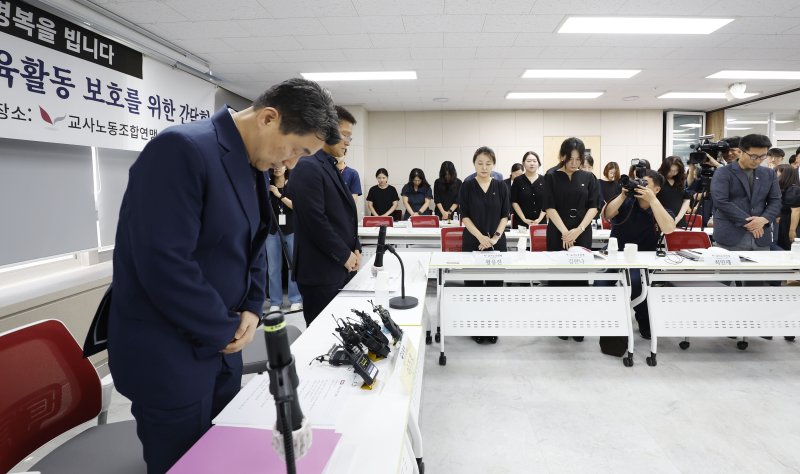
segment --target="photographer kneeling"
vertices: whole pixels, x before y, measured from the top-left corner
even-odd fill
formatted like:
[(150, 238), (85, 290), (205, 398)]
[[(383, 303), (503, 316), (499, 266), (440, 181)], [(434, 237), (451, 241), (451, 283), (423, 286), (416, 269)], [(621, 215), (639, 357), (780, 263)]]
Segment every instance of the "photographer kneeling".
[[(603, 216), (612, 223), (611, 237), (616, 237), (621, 251), (626, 244), (637, 244), (640, 251), (656, 251), (661, 232), (667, 234), (673, 232), (676, 227), (673, 214), (663, 206), (656, 196), (664, 184), (664, 177), (655, 170), (645, 170), (643, 178), (626, 180), (628, 184), (623, 183), (621, 194), (607, 203), (603, 211)], [(634, 308), (640, 334), (646, 339), (650, 338), (649, 314), (645, 300)], [(632, 298), (638, 297), (641, 293), (641, 280), (639, 271), (631, 270)]]

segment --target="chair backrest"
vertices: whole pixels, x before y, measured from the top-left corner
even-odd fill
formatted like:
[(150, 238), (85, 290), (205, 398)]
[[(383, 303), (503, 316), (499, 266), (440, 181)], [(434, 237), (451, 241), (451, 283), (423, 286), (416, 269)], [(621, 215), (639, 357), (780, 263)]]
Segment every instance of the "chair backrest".
[(0, 334), (0, 379), (4, 387), (0, 391), (0, 472), (7, 472), (31, 453), (57, 436), (97, 416), (102, 409), (102, 400), (100, 379), (91, 362), (83, 357), (82, 349), (61, 321), (45, 320)]
[(421, 215), (417, 216), (411, 216), (410, 219), (412, 227), (439, 227), (440, 225), (438, 216), (432, 215)]
[(531, 225), (529, 229), (530, 235), (530, 245), (531, 251), (546, 251), (547, 249), (546, 235), (547, 225), (543, 224), (538, 224), (536, 225)]
[(362, 220), (362, 227), (377, 227), (384, 226), (393, 227), (393, 218), (390, 216), (364, 216)]
[(518, 227), (517, 226), (515, 220), (515, 213), (511, 212), (513, 213), (510, 214), (509, 221), (510, 228), (514, 229)]
[(611, 223), (610, 221), (605, 219), (606, 218), (601, 218), (601, 225), (603, 229), (611, 229)]
[(665, 235), (666, 250), (673, 251), (696, 248), (707, 248), (711, 247), (711, 243), (709, 237), (705, 232), (699, 231), (682, 231), (678, 230)]
[(701, 229), (703, 224), (702, 215), (696, 213), (691, 219), (686, 215), (684, 219), (687, 224), (687, 228), (697, 229)]
[(462, 238), (465, 227), (450, 227), (441, 229), (441, 251), (446, 252), (462, 252)]
[(402, 220), (403, 216), (403, 211), (400, 209), (396, 209), (392, 214), (391, 218), (392, 217), (394, 221), (398, 221)]

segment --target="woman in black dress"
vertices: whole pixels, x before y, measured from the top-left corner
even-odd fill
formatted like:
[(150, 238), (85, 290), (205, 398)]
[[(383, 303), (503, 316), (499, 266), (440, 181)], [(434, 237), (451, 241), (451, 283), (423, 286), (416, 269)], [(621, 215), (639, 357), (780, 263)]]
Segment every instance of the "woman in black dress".
[[(496, 162), (495, 152), (489, 147), (479, 147), (474, 154), (473, 161), (476, 171), (476, 177), (463, 183), (459, 195), (462, 224), (465, 228), (462, 235), (462, 251), (466, 252), (477, 251), (507, 251), (506, 237), (504, 232), (510, 210), (507, 186), (502, 182), (492, 178), (491, 172)], [(497, 336), (473, 336), (474, 340), (479, 343), (489, 342), (497, 343)], [(502, 286), (503, 281), (486, 281), (485, 286)], [(479, 286), (482, 282), (468, 281), (464, 285), (473, 286)]]
[(598, 213), (598, 202), (599, 194), (597, 180), (593, 174), (580, 169), (584, 160), (585, 145), (580, 139), (572, 137), (563, 142), (560, 149), (560, 160), (558, 168), (547, 174), (545, 178), (545, 202), (544, 207), (549, 221), (547, 231), (547, 251), (567, 250), (574, 245), (591, 248), (592, 240), (591, 222)]
[(524, 173), (524, 168), (522, 164), (518, 163), (514, 163), (511, 168), (510, 177), (504, 180), (503, 180), (507, 187), (509, 192), (515, 179)]
[(370, 215), (375, 216), (391, 216), (397, 208), (400, 199), (395, 187), (388, 184), (388, 171), (384, 168), (379, 168), (376, 173), (378, 184), (370, 188), (366, 200)]
[(495, 154), (491, 148), (481, 147), (474, 153), (473, 161), (476, 171), (476, 178), (463, 183), (459, 195), (459, 201), (461, 208), (462, 224), (465, 228), (462, 237), (462, 251), (466, 252), (487, 250), (506, 251), (505, 227), (507, 223), (510, 208), (507, 188), (504, 183), (492, 178), (491, 172), (496, 162)]
[(538, 154), (532, 151), (528, 151), (524, 155), (522, 161), (524, 173), (516, 178), (511, 188), (510, 199), (511, 205), (516, 215), (514, 225), (526, 227), (540, 223), (544, 219), (545, 215), (542, 208), (544, 188), (544, 177), (538, 174), (541, 164)]
[(776, 172), (778, 176), (778, 181), (782, 194), (782, 204), (778, 229), (778, 245), (785, 250), (791, 250), (791, 244), (797, 236), (797, 229), (800, 224), (800, 178), (796, 169), (790, 165), (782, 164), (776, 167)]
[(603, 177), (599, 180), (600, 196), (600, 207), (616, 198), (621, 193), (620, 176), (620, 170), (618, 164), (612, 161), (605, 166), (603, 172)]
[(433, 190), (435, 209), (435, 214), (442, 220), (451, 220), (454, 212), (458, 210), (458, 197), (462, 182), (458, 177), (454, 164), (450, 161), (444, 161), (441, 165), (439, 174), (439, 178), (435, 180)]
[(410, 216), (423, 215), (430, 215), (432, 206), (431, 203), (433, 199), (431, 187), (425, 178), (424, 172), (418, 168), (413, 168), (410, 173), (408, 183), (404, 185), (401, 191), (402, 198), (405, 209), (404, 220), (409, 220)]
[(685, 226), (684, 217), (690, 206), (691, 195), (686, 188), (686, 177), (684, 165), (682, 159), (677, 156), (669, 156), (664, 159), (658, 171), (665, 179), (665, 183), (658, 195), (658, 199), (667, 210), (672, 211), (677, 226), (681, 227)]

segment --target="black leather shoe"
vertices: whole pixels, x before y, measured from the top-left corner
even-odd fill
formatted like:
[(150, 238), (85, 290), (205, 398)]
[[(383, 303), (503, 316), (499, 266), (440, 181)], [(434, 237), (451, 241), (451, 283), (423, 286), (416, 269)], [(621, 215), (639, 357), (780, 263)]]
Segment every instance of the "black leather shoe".
[(472, 336), (472, 338), (475, 342), (479, 344), (483, 344), (484, 342), (484, 337), (480, 336)]
[(584, 336), (573, 336), (574, 341), (579, 342), (583, 342), (584, 338)]
[(498, 340), (498, 337), (496, 336), (491, 336), (487, 338), (490, 343), (492, 344), (496, 344)]
[(563, 340), (567, 340), (570, 338), (567, 336), (558, 336), (559, 339)]

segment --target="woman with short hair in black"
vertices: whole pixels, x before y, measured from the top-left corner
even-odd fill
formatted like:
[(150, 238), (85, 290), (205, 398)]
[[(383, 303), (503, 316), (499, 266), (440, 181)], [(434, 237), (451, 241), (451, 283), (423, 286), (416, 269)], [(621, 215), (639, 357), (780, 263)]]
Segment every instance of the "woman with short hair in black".
[[(496, 156), (492, 149), (484, 146), (477, 149), (473, 156), (473, 162), (476, 172), (475, 178), (462, 183), (459, 199), (462, 220), (462, 224), (465, 228), (462, 235), (462, 252), (483, 251), (506, 251), (507, 247), (505, 233), (510, 207), (507, 187), (503, 182), (493, 179), (491, 173), (496, 163)], [(473, 338), (477, 343), (489, 342), (493, 343), (497, 341), (497, 336), (474, 336)], [(502, 286), (502, 281), (497, 282), (486, 282), (486, 286)], [(464, 282), (473, 286), (478, 282)]]
[(537, 173), (541, 167), (541, 161), (537, 153), (529, 151), (523, 155), (522, 164), (525, 173), (515, 178), (510, 194), (510, 202), (516, 216), (514, 223), (515, 227), (521, 226), (528, 227), (539, 223), (546, 217), (542, 207), (544, 194), (544, 177)]

